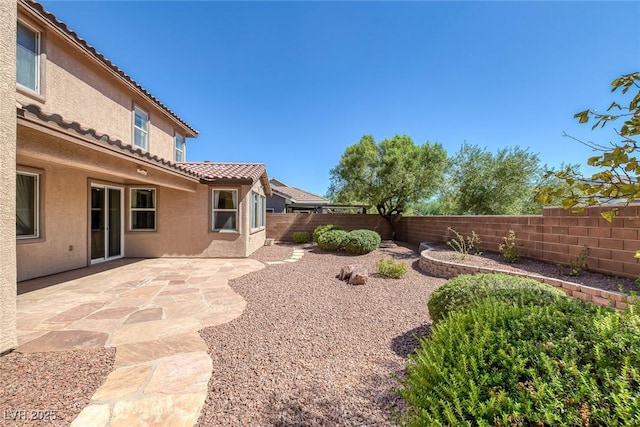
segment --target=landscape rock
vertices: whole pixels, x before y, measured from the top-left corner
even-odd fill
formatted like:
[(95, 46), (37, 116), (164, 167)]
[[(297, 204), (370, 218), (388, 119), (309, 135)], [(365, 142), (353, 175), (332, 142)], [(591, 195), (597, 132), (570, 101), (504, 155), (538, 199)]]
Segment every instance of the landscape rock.
[(358, 269), (353, 271), (349, 279), (348, 283), (352, 285), (363, 285), (367, 284), (368, 278), (368, 273), (366, 269)]
[(339, 280), (346, 280), (348, 281), (355, 270), (363, 269), (362, 268), (362, 266), (353, 264), (354, 265), (347, 265), (341, 268), (341, 270), (338, 276)]

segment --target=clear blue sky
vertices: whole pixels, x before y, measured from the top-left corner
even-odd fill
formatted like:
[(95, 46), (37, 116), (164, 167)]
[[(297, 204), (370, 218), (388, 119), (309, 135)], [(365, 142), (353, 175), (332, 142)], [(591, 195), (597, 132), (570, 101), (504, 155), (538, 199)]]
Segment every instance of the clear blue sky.
[(561, 135), (565, 133), (601, 142), (616, 140), (612, 131), (590, 131), (590, 126), (578, 125), (572, 115), (589, 107), (605, 110), (614, 98), (609, 89), (610, 81), (621, 74), (640, 70), (640, 2), (228, 2), (206, 1), (180, 2), (94, 2), (42, 1), (49, 10), (200, 132), (200, 137), (188, 141), (188, 161), (265, 162), (269, 176), (321, 195), (328, 189), (330, 169), (337, 164), (346, 147), (370, 133), (378, 140), (398, 134), (409, 134), (416, 143), (440, 142), (452, 156), (464, 141), (494, 150), (504, 147), (529, 147), (546, 164), (583, 163), (591, 151)]

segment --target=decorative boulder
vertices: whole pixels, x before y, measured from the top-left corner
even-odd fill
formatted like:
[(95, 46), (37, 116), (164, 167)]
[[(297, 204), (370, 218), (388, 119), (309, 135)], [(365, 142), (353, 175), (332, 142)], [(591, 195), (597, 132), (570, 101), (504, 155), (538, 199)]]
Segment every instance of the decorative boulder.
[(360, 269), (353, 271), (348, 281), (349, 284), (354, 285), (364, 285), (367, 283), (368, 279), (368, 273), (366, 269)]
[(349, 280), (349, 279), (354, 271), (358, 269), (362, 269), (362, 265), (349, 265), (342, 267), (338, 277), (341, 280)]

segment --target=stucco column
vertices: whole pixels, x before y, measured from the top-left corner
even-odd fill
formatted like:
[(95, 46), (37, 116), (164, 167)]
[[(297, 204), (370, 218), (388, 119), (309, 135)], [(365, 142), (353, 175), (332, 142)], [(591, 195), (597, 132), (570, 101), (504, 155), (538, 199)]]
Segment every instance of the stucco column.
[(16, 298), (17, 294), (16, 273), (15, 205), (16, 125), (15, 83), (16, 79), (16, 35), (17, 5), (16, 0), (0, 1), (0, 28), (13, 30), (0, 32), (0, 147), (0, 182), (2, 186), (0, 193), (0, 353), (17, 346), (16, 325)]

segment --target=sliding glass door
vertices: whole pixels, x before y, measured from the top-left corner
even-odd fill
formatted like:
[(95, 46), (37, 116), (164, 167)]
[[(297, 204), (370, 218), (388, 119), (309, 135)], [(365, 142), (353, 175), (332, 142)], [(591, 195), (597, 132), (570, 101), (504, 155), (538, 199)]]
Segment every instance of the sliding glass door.
[(124, 235), (123, 218), (123, 188), (97, 185), (91, 185), (91, 192), (90, 230), (91, 240), (91, 263), (122, 257), (124, 253), (123, 248)]

